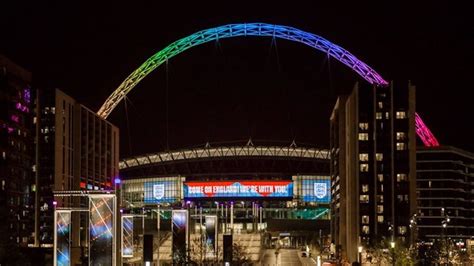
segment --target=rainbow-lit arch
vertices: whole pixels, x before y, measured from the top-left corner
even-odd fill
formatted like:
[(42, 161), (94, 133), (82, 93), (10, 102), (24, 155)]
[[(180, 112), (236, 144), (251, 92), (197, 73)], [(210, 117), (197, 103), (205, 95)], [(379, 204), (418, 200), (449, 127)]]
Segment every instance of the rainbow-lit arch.
[[(302, 43), (321, 51), (336, 59), (350, 68), (371, 84), (382, 86), (388, 85), (388, 82), (383, 79), (377, 72), (343, 48), (317, 35), (287, 26), (259, 23), (245, 23), (241, 24), (230, 24), (200, 31), (176, 41), (166, 47), (155, 54), (143, 63), (140, 67), (130, 74), (108, 98), (96, 114), (105, 119), (126, 95), (129, 92), (148, 74), (172, 57), (192, 47), (219, 39), (243, 36), (258, 36), (279, 38)], [(439, 145), (436, 139), (417, 115), (416, 124), (416, 131), (426, 146), (435, 146)]]

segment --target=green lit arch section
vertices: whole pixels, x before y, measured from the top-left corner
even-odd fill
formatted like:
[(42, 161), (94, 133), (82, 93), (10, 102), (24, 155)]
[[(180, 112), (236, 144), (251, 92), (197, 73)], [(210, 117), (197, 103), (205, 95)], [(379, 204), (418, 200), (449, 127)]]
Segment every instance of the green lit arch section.
[[(240, 24), (230, 24), (203, 30), (178, 40), (172, 43), (152, 56), (126, 78), (120, 85), (106, 100), (97, 113), (101, 117), (106, 119), (113, 110), (136, 85), (151, 72), (169, 59), (182, 52), (192, 47), (209, 42), (220, 39), (243, 36), (255, 36), (279, 38), (297, 42), (304, 44), (328, 54), (330, 56), (349, 67), (372, 85), (385, 86), (389, 84), (373, 69), (346, 50), (339, 46), (317, 35), (302, 30), (287, 26), (262, 23), (242, 23)], [(431, 132), (424, 124), (420, 117), (417, 114), (416, 123), (416, 131), (426, 146), (439, 146), (438, 142)]]

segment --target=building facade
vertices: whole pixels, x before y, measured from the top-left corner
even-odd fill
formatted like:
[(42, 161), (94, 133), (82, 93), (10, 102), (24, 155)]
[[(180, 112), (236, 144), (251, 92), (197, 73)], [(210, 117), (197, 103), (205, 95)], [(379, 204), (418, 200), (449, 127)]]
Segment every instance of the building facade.
[(359, 247), (365, 249), (389, 241), (401, 245), (408, 245), (411, 239), (409, 227), (410, 218), (416, 211), (416, 200), (415, 183), (416, 173), (415, 152), (416, 148), (415, 129), (415, 87), (411, 85), (406, 86), (400, 85), (395, 86), (393, 81), (388, 87), (361, 86), (356, 84), (350, 95), (341, 97), (337, 101), (330, 119), (330, 139), (332, 194), (332, 234), (339, 256), (352, 262), (360, 260), (358, 252)]
[[(109, 122), (99, 117), (93, 112), (60, 90), (37, 90), (36, 119), (36, 129), (38, 136), (36, 144), (37, 155), (36, 159), (37, 177), (37, 200), (35, 205), (36, 231), (35, 237), (37, 246), (44, 247), (53, 247), (54, 211), (53, 201), (57, 200), (57, 207), (88, 207), (86, 197), (73, 197), (53, 198), (53, 191), (104, 190), (113, 190), (112, 180), (118, 176), (119, 148), (119, 129)], [(87, 253), (88, 222), (86, 213), (73, 213), (71, 250), (73, 261)]]
[[(34, 154), (31, 107), (32, 103), (31, 94), (31, 73), (25, 70), (8, 59), (0, 55), (0, 214), (2, 218), (0, 225), (0, 250), (14, 252), (11, 247), (27, 247), (32, 241), (33, 223), (32, 206), (34, 199), (32, 195), (36, 188), (33, 183), (33, 169), (32, 169)], [(1, 256), (0, 265), (5, 257)]]
[[(466, 240), (474, 238), (474, 154), (451, 146), (441, 146), (426, 148), (420, 147), (417, 151), (417, 182), (418, 204), (419, 217), (417, 222), (418, 234), (421, 241), (430, 242), (437, 239), (450, 238), (457, 243), (467, 244)], [(446, 221), (446, 227), (443, 227), (443, 220)]]

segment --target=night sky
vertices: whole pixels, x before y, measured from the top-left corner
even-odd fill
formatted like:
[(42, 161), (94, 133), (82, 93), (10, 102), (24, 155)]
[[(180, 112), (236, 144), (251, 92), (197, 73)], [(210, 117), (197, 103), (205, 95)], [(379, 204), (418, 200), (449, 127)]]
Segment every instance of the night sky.
[[(473, 151), (474, 115), (474, 18), (467, 6), (451, 5), (446, 1), (441, 5), (430, 3), (418, 6), (400, 4), (380, 5), (359, 4), (355, 6), (333, 6), (288, 1), (284, 6), (275, 1), (260, 4), (231, 1), (210, 2), (198, 1), (179, 1), (175, 4), (165, 4), (161, 1), (128, 1), (127, 5), (112, 1), (108, 4), (79, 1), (62, 1), (55, 3), (44, 1), (3, 1), (0, 5), (0, 52), (33, 72), (34, 86), (41, 89), (59, 88), (93, 110), (97, 110), (113, 90), (135, 69), (148, 58), (172, 42), (200, 30), (230, 23), (262, 22), (292, 26), (321, 36), (346, 49), (380, 73), (385, 78), (405, 85), (410, 79), (417, 87), (417, 110), (442, 144), (451, 145)], [(255, 143), (270, 140), (289, 144), (294, 139), (299, 143), (327, 147), (329, 142), (329, 116), (338, 94), (349, 90), (360, 78), (348, 68), (325, 54), (300, 44), (272, 38), (243, 37), (216, 41), (193, 48), (175, 57), (149, 75), (130, 93), (126, 109), (123, 101), (108, 119), (121, 129), (121, 156), (127, 156), (163, 150), (198, 146), (208, 142), (224, 142), (245, 140), (251, 136)]]

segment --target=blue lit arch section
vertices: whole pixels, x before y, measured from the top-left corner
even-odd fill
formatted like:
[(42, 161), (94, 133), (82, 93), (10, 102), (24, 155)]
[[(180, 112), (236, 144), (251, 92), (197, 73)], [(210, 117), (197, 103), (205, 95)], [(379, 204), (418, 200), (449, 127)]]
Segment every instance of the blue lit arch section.
[[(301, 43), (309, 46), (323, 52), (336, 59), (350, 68), (371, 84), (381, 86), (385, 86), (389, 84), (373, 69), (346, 50), (339, 46), (317, 35), (295, 28), (287, 26), (262, 23), (244, 23), (240, 24), (230, 24), (203, 30), (178, 40), (172, 43), (152, 56), (126, 78), (120, 85), (106, 100), (97, 113), (101, 117), (105, 119), (133, 88), (145, 77), (151, 72), (165, 62), (176, 55), (192, 47), (220, 39), (235, 37), (248, 36), (273, 37)], [(417, 119), (417, 132), (420, 137), (427, 146), (437, 146), (431, 144), (438, 143), (426, 126), (418, 124)]]

